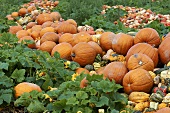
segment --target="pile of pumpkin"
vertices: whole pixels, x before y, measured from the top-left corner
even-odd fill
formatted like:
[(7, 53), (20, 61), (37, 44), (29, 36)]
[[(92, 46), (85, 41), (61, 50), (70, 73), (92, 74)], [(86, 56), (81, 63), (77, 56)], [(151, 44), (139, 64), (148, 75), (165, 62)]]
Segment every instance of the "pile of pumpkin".
[[(70, 65), (70, 61), (74, 61), (80, 64), (81, 68), (78, 68), (73, 76), (73, 80), (82, 72), (87, 73), (91, 75), (96, 74), (103, 74), (105, 79), (115, 80), (115, 82), (122, 85), (125, 93), (129, 95), (129, 104), (127, 107), (143, 112), (148, 113), (154, 112), (159, 109), (169, 107), (170, 83), (169, 79), (170, 73), (169, 74), (170, 49), (168, 45), (170, 42), (170, 34), (167, 35), (164, 40), (161, 40), (157, 31), (151, 28), (144, 28), (138, 31), (135, 36), (127, 35), (129, 34), (120, 33), (116, 34), (112, 32), (106, 32), (102, 29), (94, 30), (92, 26), (78, 26), (75, 20), (71, 19), (63, 20), (59, 12), (42, 12), (35, 15), (35, 21), (28, 23), (24, 29), (22, 25), (15, 26), (11, 26), (8, 32), (15, 34), (19, 39), (19, 43), (25, 40), (31, 40), (35, 43), (27, 45), (28, 47), (48, 52), (52, 57), (56, 51), (60, 54), (60, 57), (67, 60), (66, 65)], [(88, 82), (85, 77), (81, 82), (80, 87), (82, 88), (88, 86)], [(160, 67), (165, 64), (165, 69)], [(102, 58), (97, 61), (97, 57)], [(39, 87), (37, 91), (41, 91)], [(22, 16), (20, 12), (17, 13)], [(28, 91), (32, 90), (31, 87)], [(15, 96), (18, 97), (19, 95)]]
[(141, 8), (131, 7), (119, 5), (115, 6), (111, 6), (113, 7), (107, 5), (103, 5), (103, 9), (101, 13), (101, 14), (105, 14), (109, 8), (118, 8), (126, 11), (128, 14), (123, 17), (120, 18), (120, 20), (126, 27), (133, 28), (137, 29), (142, 28), (146, 25), (150, 23), (155, 20), (158, 20), (166, 26), (170, 26), (170, 15), (168, 14), (169, 15), (156, 14), (149, 9), (145, 10), (147, 9)]

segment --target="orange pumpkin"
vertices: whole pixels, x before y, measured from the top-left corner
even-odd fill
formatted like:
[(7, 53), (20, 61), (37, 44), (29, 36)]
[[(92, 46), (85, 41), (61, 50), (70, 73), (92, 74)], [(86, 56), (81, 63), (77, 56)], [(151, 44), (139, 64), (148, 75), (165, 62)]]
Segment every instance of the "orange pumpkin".
[(40, 37), (42, 37), (45, 33), (50, 32), (55, 32), (55, 31), (53, 27), (47, 27), (43, 28), (40, 32)]
[(11, 17), (15, 18), (19, 16), (19, 13), (17, 12), (12, 12), (11, 15)]
[[(37, 47), (36, 46), (34, 39), (30, 36), (23, 36), (23, 37), (19, 39), (19, 43), (21, 43), (23, 41), (27, 40), (31, 40), (35, 43), (31, 44), (28, 44), (28, 47), (33, 49)], [(25, 43), (25, 42), (24, 41), (24, 43)]]
[(72, 46), (73, 44), (73, 34), (69, 33), (66, 33), (62, 35), (61, 36), (59, 39), (59, 43), (66, 42), (71, 44)]
[(132, 70), (125, 74), (124, 78), (123, 79), (123, 85), (125, 93), (130, 94), (130, 93), (135, 91), (149, 93), (153, 86), (153, 80), (148, 71), (147, 71), (143, 69), (138, 69), (140, 68)]
[(46, 51), (51, 54), (52, 49), (56, 46), (56, 43), (52, 41), (46, 41), (40, 45), (39, 50)]
[(146, 43), (138, 43), (134, 45), (128, 50), (126, 57), (126, 61), (128, 61), (128, 59), (129, 59), (131, 55), (138, 53), (142, 53), (148, 56), (152, 59), (154, 63), (154, 67), (156, 67), (158, 63), (158, 52), (157, 48), (154, 48), (150, 45)]
[(77, 68), (75, 72), (78, 74), (84, 73), (85, 74), (89, 74), (89, 71), (85, 68)]
[(32, 11), (36, 10), (36, 7), (33, 5), (28, 7), (27, 6), (27, 10), (30, 14), (31, 12)]
[(92, 39), (91, 35), (87, 34), (89, 33), (83, 32), (79, 32), (81, 33), (77, 33), (77, 34), (73, 36), (73, 46), (79, 43), (80, 42), (87, 42), (92, 41)]
[(154, 47), (158, 47), (161, 42), (158, 32), (154, 29), (152, 28), (144, 28), (140, 30), (136, 33), (136, 35), (134, 39), (134, 44), (145, 42), (149, 44)]
[(71, 60), (71, 54), (72, 48), (71, 44), (70, 44), (66, 42), (63, 42), (58, 44), (52, 49), (51, 56), (53, 56), (56, 51), (60, 54), (60, 57), (64, 59)]
[(112, 48), (115, 52), (119, 54), (126, 55), (129, 49), (133, 46), (134, 42), (134, 40), (132, 36), (122, 33), (118, 33), (120, 34), (116, 34), (112, 41)]
[(29, 36), (29, 35), (28, 31), (24, 30), (21, 30), (17, 32), (16, 35), (18, 38), (21, 38), (25, 36)]
[(17, 98), (22, 95), (22, 94), (26, 92), (30, 92), (34, 90), (38, 90), (36, 91), (41, 92), (42, 91), (40, 87), (38, 85), (31, 83), (27, 82), (23, 82), (21, 83), (20, 83), (14, 87), (15, 94), (15, 98)]
[(43, 14), (39, 14), (36, 19), (38, 25), (42, 25), (43, 23), (48, 21), (52, 21), (52, 19), (50, 15), (51, 14), (45, 13), (41, 13)]
[(59, 21), (61, 17), (60, 13), (58, 12), (52, 12), (50, 15), (53, 21)]
[(159, 47), (158, 50), (158, 54), (159, 52), (160, 59), (163, 64), (167, 64), (170, 60), (170, 48), (169, 44), (170, 40), (170, 37), (166, 37), (162, 42)]
[(127, 64), (127, 68), (130, 70), (131, 70), (135, 69), (140, 68), (144, 69), (148, 71), (153, 71), (154, 67), (154, 64), (151, 58), (144, 54), (140, 53), (136, 53), (136, 54), (131, 55), (126, 64)]
[(99, 44), (93, 41), (89, 41), (88, 44), (92, 46), (96, 51), (96, 53), (102, 55), (103, 51), (101, 47), (100, 48)]
[(46, 41), (52, 41), (56, 43), (58, 43), (59, 37), (56, 33), (52, 32), (48, 32), (46, 33), (42, 36), (40, 40), (40, 44), (41, 44)]
[(169, 107), (165, 107), (165, 108), (160, 109), (153, 113), (170, 113), (170, 108)]
[(22, 26), (18, 25), (19, 26), (10, 26), (9, 31), (9, 33), (16, 34), (18, 31), (23, 30)]
[(40, 39), (40, 31), (32, 31), (30, 34), (31, 37), (35, 40)]
[(58, 26), (57, 26), (55, 30), (58, 32), (56, 33), (63, 33), (61, 34), (67, 33), (69, 33), (73, 34), (77, 33), (77, 29), (74, 25), (69, 23), (65, 21), (64, 22), (60, 22)]
[(101, 48), (105, 51), (110, 50), (108, 49), (112, 49), (112, 41), (115, 36), (116, 35), (112, 32), (105, 32), (102, 34), (101, 35), (99, 40)]
[(51, 27), (51, 25), (54, 23), (50, 21), (46, 21), (48, 22), (44, 22), (42, 25), (42, 28)]
[(26, 29), (30, 29), (37, 24), (35, 23), (37, 22), (30, 22), (26, 25)]
[(114, 81), (118, 84), (122, 84), (123, 78), (128, 71), (125, 65), (121, 62), (112, 62), (107, 65), (106, 66), (103, 71), (104, 77), (104, 78), (108, 78), (110, 80), (116, 80)]
[(19, 8), (18, 14), (21, 16), (25, 16), (26, 13), (27, 15), (27, 9), (25, 8), (21, 8), (20, 10)]
[(88, 64), (92, 64), (94, 61), (96, 56), (96, 52), (95, 49), (92, 49), (94, 48), (87, 43), (85, 42), (80, 42), (74, 46), (71, 53), (72, 60), (80, 64), (80, 66), (84, 66)]
[(67, 22), (74, 25), (76, 28), (77, 26), (77, 24), (75, 20), (71, 19), (67, 19), (66, 22)]
[(88, 87), (87, 86), (88, 80), (86, 80), (86, 77), (82, 79), (80, 83), (80, 88)]
[(42, 26), (40, 25), (34, 25), (31, 29), (32, 33), (34, 31), (39, 31), (39, 32), (42, 30)]

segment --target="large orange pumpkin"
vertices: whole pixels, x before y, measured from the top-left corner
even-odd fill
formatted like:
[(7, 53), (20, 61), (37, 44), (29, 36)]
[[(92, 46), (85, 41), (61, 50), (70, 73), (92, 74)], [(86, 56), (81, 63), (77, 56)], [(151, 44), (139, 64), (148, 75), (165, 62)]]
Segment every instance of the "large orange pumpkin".
[(73, 36), (73, 46), (79, 43), (80, 42), (87, 42), (92, 41), (92, 39), (91, 35), (87, 34), (89, 33), (83, 32), (79, 32), (81, 33), (77, 33), (77, 34)]
[(131, 70), (135, 69), (140, 68), (144, 69), (148, 71), (153, 71), (154, 67), (154, 64), (151, 58), (144, 54), (140, 53), (136, 53), (136, 54), (131, 55), (126, 64), (127, 64), (127, 68), (130, 70)]
[(121, 62), (112, 62), (107, 65), (106, 66), (103, 71), (104, 77), (104, 78), (108, 78), (110, 80), (115, 80), (116, 83), (121, 84), (122, 84), (123, 78), (128, 71), (125, 65)]
[(131, 47), (133, 46), (134, 42), (134, 40), (132, 36), (122, 33), (118, 33), (120, 34), (115, 34), (117, 35), (113, 38), (112, 43), (112, 48), (115, 52), (119, 54), (126, 55), (126, 54)]
[(16, 35), (18, 39), (19, 37), (19, 39), (25, 36), (29, 36), (29, 35), (28, 31), (25, 30), (21, 30), (17, 32)]
[(158, 49), (153, 47), (150, 45), (146, 43), (138, 43), (134, 45), (128, 50), (126, 57), (126, 61), (128, 61), (128, 59), (129, 59), (131, 55), (138, 53), (142, 53), (148, 56), (152, 59), (154, 63), (154, 67), (156, 67), (158, 63)]
[(96, 52), (95, 49), (92, 49), (94, 48), (87, 43), (85, 42), (81, 42), (77, 44), (73, 47), (71, 54), (72, 60), (80, 64), (80, 66), (84, 66), (88, 64), (92, 64), (94, 61), (96, 56)]
[(101, 47), (100, 48), (99, 44), (93, 41), (89, 41), (88, 44), (92, 46), (96, 51), (96, 53), (102, 55), (103, 51)]
[(46, 13), (43, 13), (38, 15), (36, 20), (37, 22), (37, 24), (41, 25), (45, 22), (48, 21), (52, 21), (52, 16), (51, 18), (50, 14)]
[(27, 15), (27, 11), (28, 12), (26, 8), (21, 8), (20, 10), (19, 8), (18, 14), (21, 16), (25, 16), (26, 13)]
[(40, 32), (40, 37), (42, 37), (45, 33), (50, 32), (55, 32), (55, 31), (53, 27), (47, 27), (43, 28)]
[(112, 49), (112, 41), (115, 36), (116, 35), (112, 32), (105, 32), (102, 34), (101, 35), (99, 39), (100, 45), (104, 51), (106, 51), (110, 49)]
[(22, 95), (22, 94), (26, 92), (30, 92), (34, 90), (38, 90), (36, 91), (41, 92), (42, 91), (40, 87), (38, 85), (31, 83), (27, 82), (23, 82), (21, 83), (20, 83), (14, 87), (15, 95), (16, 99), (17, 98)]
[(51, 27), (51, 25), (54, 23), (51, 21), (47, 21), (42, 24), (42, 28)]
[(70, 43), (73, 47), (73, 34), (69, 33), (66, 33), (62, 35), (61, 36), (59, 39), (59, 43), (66, 42)]
[(140, 30), (139, 30), (136, 35), (134, 39), (134, 44), (145, 42), (149, 44), (154, 47), (158, 47), (161, 42), (158, 32), (154, 29), (152, 28), (144, 28)]
[(153, 86), (153, 80), (148, 71), (147, 71), (143, 69), (136, 69), (132, 70), (125, 74), (124, 78), (123, 79), (123, 85), (125, 93), (130, 94), (132, 92), (136, 91), (140, 92), (144, 92), (149, 93)]
[(30, 22), (26, 25), (26, 29), (30, 29), (37, 24), (35, 23), (37, 22)]
[(69, 33), (73, 34), (77, 33), (77, 29), (74, 25), (69, 23), (65, 21), (64, 22), (60, 22), (58, 26), (57, 26), (55, 30), (58, 32), (56, 33), (63, 33), (61, 34), (67, 33)]
[(33, 49), (37, 47), (36, 46), (34, 39), (30, 36), (25, 36), (19, 39), (19, 43), (21, 43), (23, 40), (25, 44), (25, 40), (29, 40), (33, 41), (33, 44), (28, 44), (28, 47)]
[(158, 49), (158, 51), (160, 58), (161, 62), (164, 64), (168, 63), (170, 60), (170, 37), (166, 37), (160, 45)]
[(77, 24), (75, 20), (71, 19), (67, 19), (66, 22), (67, 22), (74, 25), (76, 28), (77, 26)]
[(39, 49), (43, 51), (46, 51), (51, 54), (52, 49), (56, 46), (56, 43), (52, 41), (47, 41), (43, 42), (40, 46)]
[(42, 36), (40, 40), (40, 44), (41, 44), (46, 41), (52, 41), (56, 43), (58, 43), (59, 37), (56, 33), (52, 32), (48, 32), (46, 33)]
[(16, 26), (10, 26), (9, 31), (10, 33), (15, 34), (19, 31), (24, 29), (21, 27), (23, 26), (18, 25)]
[(34, 25), (31, 29), (32, 33), (34, 31), (39, 31), (39, 32), (42, 30), (42, 26), (40, 25)]
[(58, 12), (52, 12), (50, 15), (53, 21), (59, 21), (61, 17), (60, 13)]
[(58, 52), (59, 53), (61, 58), (69, 60), (71, 60), (71, 54), (72, 48), (71, 44), (70, 44), (66, 42), (63, 42), (58, 44), (52, 49), (51, 56), (53, 56), (55, 52)]

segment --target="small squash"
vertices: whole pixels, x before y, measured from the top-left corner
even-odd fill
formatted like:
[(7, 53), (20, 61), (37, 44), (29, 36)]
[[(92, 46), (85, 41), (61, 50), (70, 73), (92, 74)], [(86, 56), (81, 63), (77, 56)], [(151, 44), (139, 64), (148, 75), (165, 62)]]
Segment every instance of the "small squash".
[(85, 68), (77, 68), (75, 72), (78, 74), (84, 73), (85, 74), (89, 74), (89, 71)]

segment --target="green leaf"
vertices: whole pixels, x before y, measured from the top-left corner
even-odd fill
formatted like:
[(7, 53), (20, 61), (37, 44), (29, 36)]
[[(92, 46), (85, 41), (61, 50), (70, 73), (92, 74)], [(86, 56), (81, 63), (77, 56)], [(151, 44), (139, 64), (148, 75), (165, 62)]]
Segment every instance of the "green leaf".
[(74, 71), (75, 70), (79, 67), (81, 66), (76, 62), (72, 61), (71, 60), (69, 67), (70, 69)]
[(3, 69), (8, 70), (9, 63), (8, 65), (8, 63), (4, 63), (0, 62), (0, 69)]
[(14, 85), (12, 80), (6, 76), (4, 75), (2, 76), (0, 76), (0, 85), (7, 86), (5, 87), (10, 87)]
[(33, 100), (27, 108), (28, 111), (34, 113), (40, 113), (44, 111), (45, 111), (46, 108), (44, 107), (43, 103), (39, 102), (41, 101), (36, 100), (34, 102)]
[(81, 103), (81, 105), (86, 105), (91, 101), (89, 100), (82, 100)]
[(12, 94), (13, 93), (9, 94), (2, 94), (0, 97), (1, 98), (6, 102), (9, 104), (11, 102)]
[(62, 99), (64, 100), (59, 100), (54, 102), (53, 105), (53, 110), (55, 110), (59, 112), (61, 112), (66, 106), (66, 101), (67, 103), (66, 99)]
[(11, 76), (11, 78), (15, 79), (17, 82), (21, 82), (25, 79), (25, 75), (24, 77), (26, 70), (24, 69), (18, 69), (20, 70), (16, 69), (15, 69)]
[(110, 111), (112, 112), (110, 113), (119, 113), (119, 111), (114, 109)]
[(79, 101), (74, 97), (72, 97), (67, 100), (66, 105), (74, 105), (79, 104)]
[(98, 98), (94, 96), (92, 96), (90, 100), (90, 101), (96, 105), (96, 107), (101, 107), (105, 105), (107, 105), (108, 107), (109, 103), (109, 99), (107, 97), (103, 96), (102, 96), (99, 98)]
[(3, 100), (4, 99), (0, 98), (0, 105), (3, 104)]
[(81, 100), (88, 98), (88, 94), (84, 91), (78, 91), (76, 95), (77, 100), (78, 99), (83, 99)]

